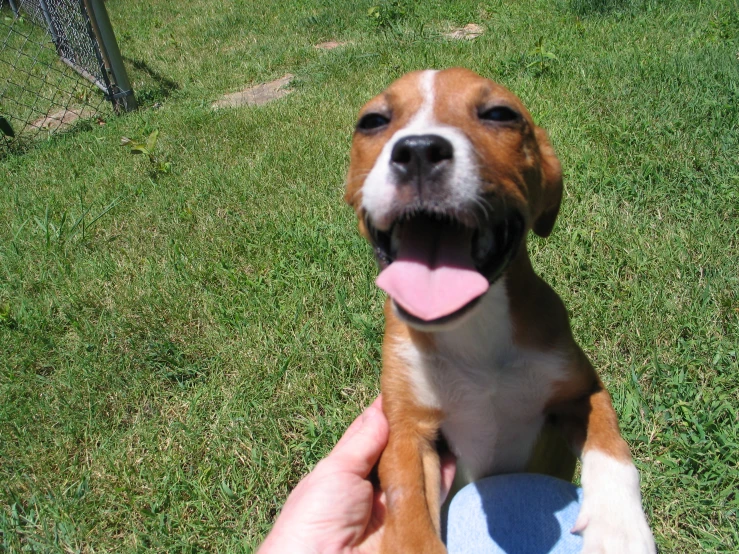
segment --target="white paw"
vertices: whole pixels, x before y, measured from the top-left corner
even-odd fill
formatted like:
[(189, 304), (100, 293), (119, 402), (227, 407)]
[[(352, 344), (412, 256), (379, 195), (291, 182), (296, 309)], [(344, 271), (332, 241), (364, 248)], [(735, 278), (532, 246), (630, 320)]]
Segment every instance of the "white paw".
[(652, 534), (640, 506), (631, 506), (628, 510), (623, 506), (614, 506), (606, 513), (593, 513), (588, 509), (588, 505), (584, 503), (573, 531), (579, 531), (583, 537), (583, 545), (582, 554), (656, 554), (656, 548)]
[(581, 533), (583, 538), (583, 554), (656, 554), (656, 546), (641, 505), (638, 474), (633, 464), (621, 462), (597, 451), (586, 453), (583, 459), (582, 485), (583, 489), (583, 502), (579, 516), (572, 531)]

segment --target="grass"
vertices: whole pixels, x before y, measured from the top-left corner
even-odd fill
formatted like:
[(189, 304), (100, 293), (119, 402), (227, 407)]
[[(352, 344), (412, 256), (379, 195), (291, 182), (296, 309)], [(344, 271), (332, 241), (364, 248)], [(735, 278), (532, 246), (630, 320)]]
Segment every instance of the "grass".
[[(77, 552), (251, 552), (268, 530), (288, 491), (330, 448), (354, 416), (377, 394), (382, 295), (373, 285), (374, 262), (340, 196), (356, 109), (393, 79), (414, 68), (463, 65), (502, 82), (522, 97), (539, 123), (548, 129), (565, 169), (566, 197), (553, 237), (530, 243), (536, 267), (563, 297), (572, 315), (574, 331), (610, 389), (640, 470), (648, 515), (662, 552), (735, 552), (739, 547), (737, 520), (739, 476), (739, 261), (736, 224), (739, 208), (739, 6), (735, 1), (561, 0), (425, 2), (297, 0), (268, 4), (108, 0), (109, 11), (143, 109), (94, 127), (79, 126), (0, 162), (0, 551)], [(294, 94), (264, 107), (214, 111), (209, 106), (220, 95), (291, 72), (296, 75)], [(121, 136), (142, 139), (158, 129), (157, 159), (172, 164), (168, 174), (119, 146)], [(476, 41), (449, 41), (441, 33), (474, 21), (488, 30)], [(339, 50), (317, 51), (312, 44), (331, 39), (349, 42)]]

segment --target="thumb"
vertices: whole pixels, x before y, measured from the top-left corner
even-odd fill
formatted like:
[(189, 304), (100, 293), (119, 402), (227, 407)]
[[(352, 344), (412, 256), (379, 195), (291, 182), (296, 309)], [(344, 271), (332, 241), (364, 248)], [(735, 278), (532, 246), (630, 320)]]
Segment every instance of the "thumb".
[(323, 463), (331, 467), (332, 471), (346, 471), (356, 474), (363, 479), (367, 477), (378, 460), (387, 443), (389, 432), (388, 422), (381, 408), (381, 397), (377, 398), (350, 426)]

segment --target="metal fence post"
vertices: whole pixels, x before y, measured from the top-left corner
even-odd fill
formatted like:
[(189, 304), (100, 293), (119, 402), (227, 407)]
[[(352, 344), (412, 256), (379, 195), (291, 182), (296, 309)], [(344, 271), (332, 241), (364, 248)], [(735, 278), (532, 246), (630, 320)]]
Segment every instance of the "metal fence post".
[(55, 46), (61, 56), (62, 53), (59, 47), (59, 42), (55, 27), (49, 12), (48, 7), (45, 0), (39, 0), (39, 6)]
[(90, 14), (94, 31), (98, 37), (104, 59), (108, 62), (115, 84), (119, 90), (115, 96), (122, 102), (126, 111), (131, 111), (137, 108), (137, 103), (133, 93), (113, 30), (106, 10), (102, 0), (83, 0)]
[(13, 12), (15, 17), (18, 18), (19, 16), (19, 11), (17, 5), (16, 5), (14, 0), (8, 0), (9, 2), (9, 4)]

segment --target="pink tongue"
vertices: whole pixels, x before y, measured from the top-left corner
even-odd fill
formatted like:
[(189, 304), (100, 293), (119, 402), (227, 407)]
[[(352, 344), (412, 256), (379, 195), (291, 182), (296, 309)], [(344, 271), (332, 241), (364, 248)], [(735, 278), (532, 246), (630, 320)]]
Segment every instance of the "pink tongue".
[(489, 287), (488, 280), (475, 270), (470, 251), (469, 231), (427, 219), (406, 222), (400, 232), (400, 249), (396, 260), (380, 273), (376, 281), (377, 286), (386, 291), (395, 302), (412, 315), (424, 321), (431, 321), (454, 313), (485, 292)]

